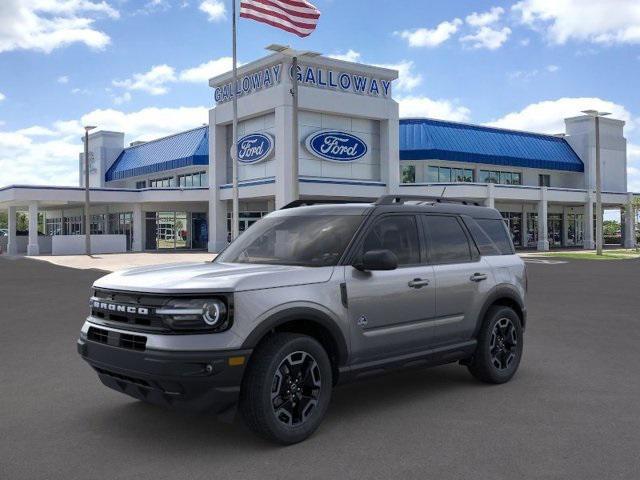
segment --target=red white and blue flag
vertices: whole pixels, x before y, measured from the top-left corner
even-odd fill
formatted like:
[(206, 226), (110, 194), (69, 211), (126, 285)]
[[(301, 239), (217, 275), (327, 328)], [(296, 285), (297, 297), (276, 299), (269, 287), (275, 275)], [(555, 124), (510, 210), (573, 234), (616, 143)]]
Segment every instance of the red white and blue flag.
[(312, 4), (305, 0), (241, 0), (240, 5), (240, 17), (251, 19), (264, 23), (297, 35), (301, 37), (306, 37), (314, 31), (317, 25), (320, 15), (320, 11)]

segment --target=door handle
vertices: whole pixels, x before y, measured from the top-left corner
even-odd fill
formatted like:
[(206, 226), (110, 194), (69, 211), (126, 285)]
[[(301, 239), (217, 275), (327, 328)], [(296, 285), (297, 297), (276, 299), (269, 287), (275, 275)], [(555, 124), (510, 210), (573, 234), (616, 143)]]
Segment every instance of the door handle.
[(474, 273), (470, 278), (471, 281), (478, 282), (485, 280), (489, 277), (485, 274), (478, 273)]
[(417, 278), (413, 280), (408, 282), (409, 287), (418, 289), (424, 286), (430, 285), (429, 284), (429, 280), (427, 279), (423, 279)]

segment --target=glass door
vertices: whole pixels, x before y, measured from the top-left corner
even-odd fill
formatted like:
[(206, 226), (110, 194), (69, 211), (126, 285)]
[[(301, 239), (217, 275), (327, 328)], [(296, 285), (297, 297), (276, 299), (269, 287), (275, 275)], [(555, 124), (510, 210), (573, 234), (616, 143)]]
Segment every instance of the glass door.
[(175, 231), (175, 249), (189, 249), (191, 245), (190, 231), (188, 219), (188, 214), (185, 212), (175, 212), (175, 219), (174, 223)]
[(175, 248), (176, 234), (176, 225), (175, 212), (158, 212), (157, 219), (157, 246), (158, 250), (173, 249)]
[(191, 249), (207, 249), (208, 237), (207, 213), (192, 213), (191, 232), (192, 242)]
[(578, 246), (583, 245), (584, 239), (584, 216), (581, 214), (570, 214), (567, 216), (568, 226), (568, 239), (567, 246)]
[(526, 246), (532, 248), (536, 248), (538, 240), (538, 213), (527, 213), (527, 225), (526, 236), (527, 234), (526, 242)]
[(511, 234), (512, 239), (514, 246), (518, 247), (522, 246), (522, 213), (507, 212), (503, 212), (502, 215), (505, 222)]
[(547, 219), (548, 229), (548, 239), (550, 247), (558, 247), (562, 246), (563, 228), (563, 214), (549, 214)]

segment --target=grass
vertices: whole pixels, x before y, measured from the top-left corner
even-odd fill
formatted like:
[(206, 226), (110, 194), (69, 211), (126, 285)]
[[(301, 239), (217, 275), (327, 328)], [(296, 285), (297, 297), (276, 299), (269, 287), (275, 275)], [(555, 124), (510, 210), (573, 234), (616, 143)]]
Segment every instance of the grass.
[(603, 251), (603, 256), (597, 256), (595, 251), (586, 251), (582, 252), (578, 251), (556, 252), (550, 252), (539, 255), (545, 257), (592, 260), (620, 260), (640, 258), (640, 251), (633, 249), (608, 249)]

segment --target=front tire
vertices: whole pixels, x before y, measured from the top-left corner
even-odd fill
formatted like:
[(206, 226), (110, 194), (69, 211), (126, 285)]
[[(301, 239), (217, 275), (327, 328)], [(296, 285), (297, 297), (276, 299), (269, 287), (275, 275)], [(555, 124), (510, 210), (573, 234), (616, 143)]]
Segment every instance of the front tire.
[(499, 384), (509, 381), (517, 371), (523, 353), (523, 333), (520, 318), (514, 310), (508, 307), (499, 305), (489, 308), (478, 336), (478, 347), (468, 366), (470, 373), (477, 379), (486, 383)]
[(240, 399), (240, 409), (248, 427), (257, 434), (269, 440), (285, 445), (297, 443), (309, 437), (319, 426), (327, 410), (332, 391), (332, 369), (328, 355), (320, 343), (308, 336), (291, 333), (276, 333), (260, 344), (252, 356), (243, 380)]

